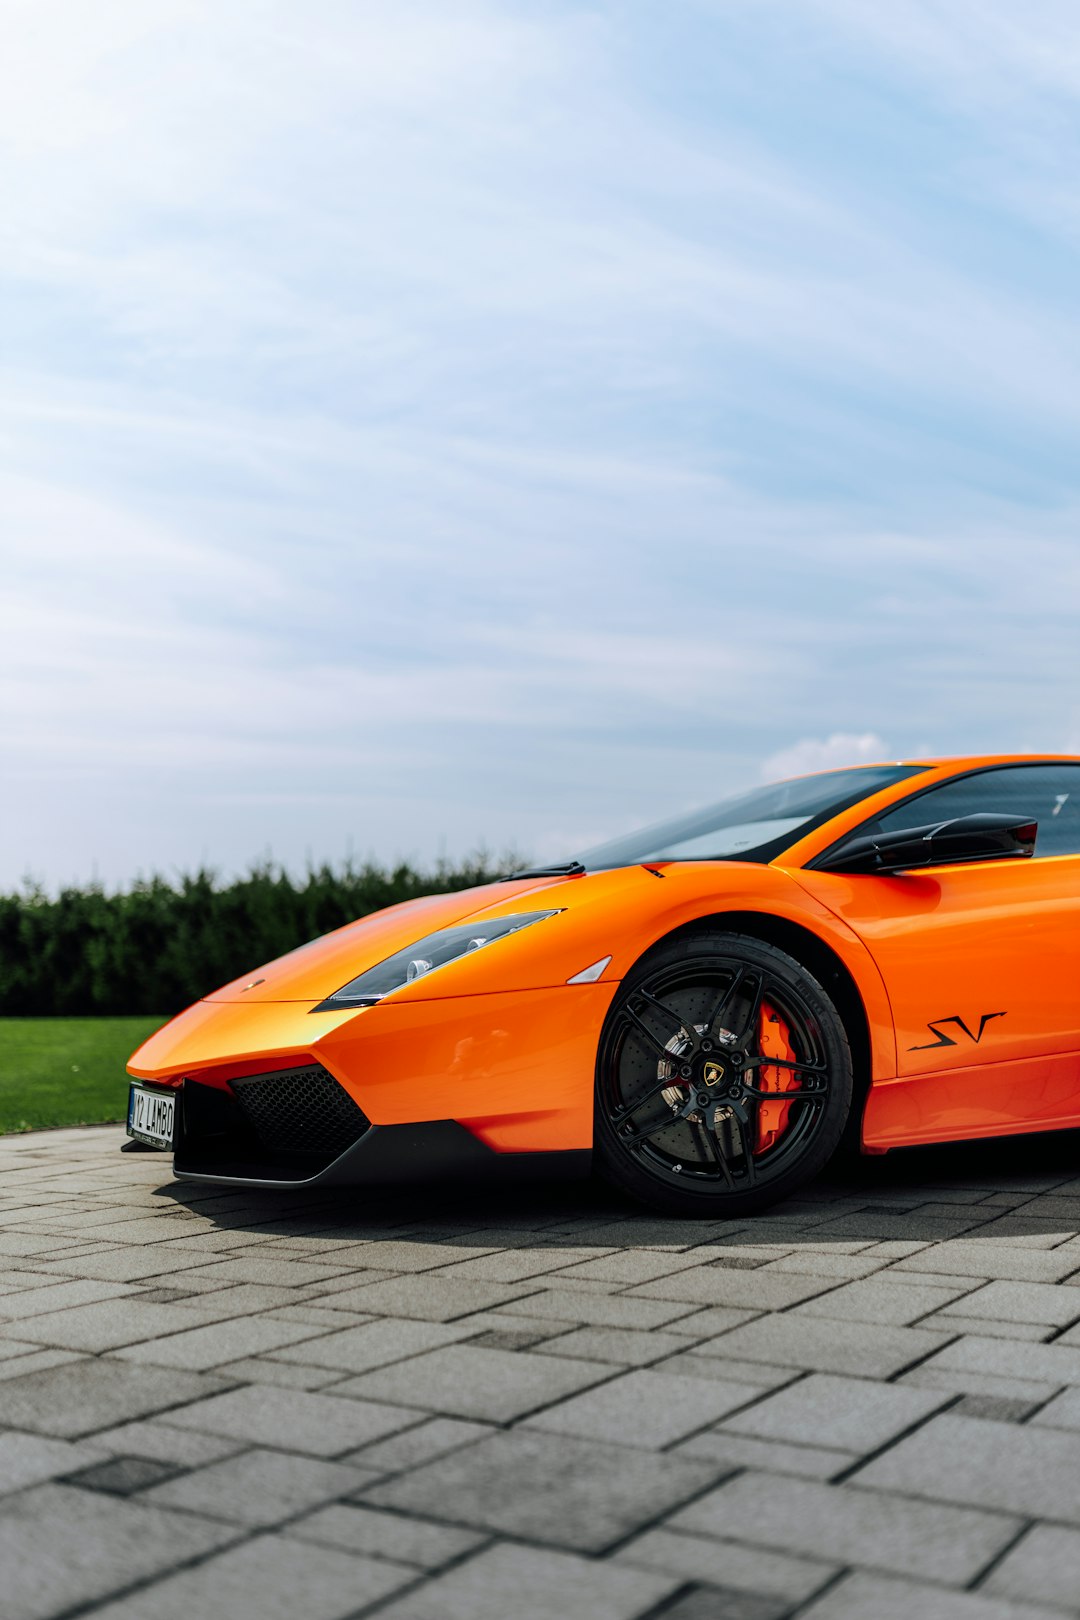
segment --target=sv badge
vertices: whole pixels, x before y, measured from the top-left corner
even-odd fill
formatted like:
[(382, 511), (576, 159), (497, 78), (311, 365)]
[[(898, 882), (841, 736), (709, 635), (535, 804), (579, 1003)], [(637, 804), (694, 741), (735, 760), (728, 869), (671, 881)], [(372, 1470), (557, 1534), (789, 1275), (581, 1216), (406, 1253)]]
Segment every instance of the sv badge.
[(928, 1022), (928, 1028), (937, 1037), (934, 1041), (909, 1047), (909, 1051), (927, 1050), (957, 1046), (958, 1041), (945, 1031), (943, 1026), (950, 1025), (956, 1026), (972, 1043), (978, 1045), (988, 1024), (993, 1020), (1006, 1016), (1006, 1012), (993, 1012), (981, 1014), (977, 1032), (973, 1032), (963, 1018), (957, 1015)]

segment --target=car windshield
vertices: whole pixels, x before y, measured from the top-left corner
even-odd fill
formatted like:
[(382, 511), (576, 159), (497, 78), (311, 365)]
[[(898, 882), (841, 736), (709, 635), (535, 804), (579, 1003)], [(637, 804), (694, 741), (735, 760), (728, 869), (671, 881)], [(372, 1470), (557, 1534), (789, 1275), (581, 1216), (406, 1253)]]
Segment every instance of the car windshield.
[(655, 861), (734, 860), (756, 862), (770, 862), (799, 838), (834, 815), (878, 791), (919, 772), (926, 767), (905, 765), (877, 765), (842, 769), (771, 784), (593, 848), (580, 856), (581, 865), (591, 871)]

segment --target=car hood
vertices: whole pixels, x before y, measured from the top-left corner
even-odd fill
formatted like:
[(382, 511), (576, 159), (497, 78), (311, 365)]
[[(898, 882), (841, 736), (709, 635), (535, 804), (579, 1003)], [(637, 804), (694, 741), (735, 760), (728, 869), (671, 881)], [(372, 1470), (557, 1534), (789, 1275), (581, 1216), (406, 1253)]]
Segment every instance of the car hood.
[(392, 906), (333, 931), (237, 978), (203, 999), (213, 1003), (237, 1003), (318, 1002), (355, 977), (435, 931), (488, 914), (527, 909), (516, 902), (523, 896), (562, 886), (558, 879), (524, 879), (490, 884), (450, 894), (423, 897)]

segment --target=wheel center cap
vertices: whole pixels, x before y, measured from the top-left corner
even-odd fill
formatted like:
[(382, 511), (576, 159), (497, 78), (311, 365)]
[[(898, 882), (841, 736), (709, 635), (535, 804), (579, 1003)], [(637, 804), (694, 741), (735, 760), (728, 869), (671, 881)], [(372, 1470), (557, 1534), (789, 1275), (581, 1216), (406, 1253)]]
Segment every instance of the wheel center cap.
[(722, 1065), (714, 1061), (708, 1061), (703, 1065), (702, 1076), (703, 1085), (714, 1086), (722, 1080), (725, 1071)]

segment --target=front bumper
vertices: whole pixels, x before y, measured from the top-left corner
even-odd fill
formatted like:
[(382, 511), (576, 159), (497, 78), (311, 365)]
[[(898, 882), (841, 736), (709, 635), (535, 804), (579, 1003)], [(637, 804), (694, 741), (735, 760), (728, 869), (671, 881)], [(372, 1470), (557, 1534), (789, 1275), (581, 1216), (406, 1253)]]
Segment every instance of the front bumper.
[(599, 1032), (615, 985), (598, 984), (384, 1005), (329, 1017), (301, 1004), (199, 1003), (156, 1034), (131, 1060), (131, 1073), (152, 1084), (182, 1087), (174, 1168), (180, 1178), (280, 1187), (395, 1182), (457, 1173), (521, 1175), (534, 1155), (546, 1173), (580, 1173), (591, 1160), (594, 1068)]
[[(578, 1177), (588, 1174), (592, 1160), (590, 1150), (499, 1154), (460, 1123), (448, 1120), (374, 1127), (328, 1074), (325, 1081), (337, 1088), (345, 1105), (330, 1129), (324, 1116), (313, 1130), (297, 1132), (290, 1145), (283, 1132), (281, 1119), (271, 1120), (264, 1109), (261, 1118), (241, 1101), (245, 1087), (239, 1082), (234, 1093), (186, 1079), (180, 1088), (174, 1167), (176, 1179), (283, 1190), (354, 1185), (381, 1186), (466, 1178), (487, 1180), (534, 1175)], [(355, 1109), (352, 1140), (346, 1140), (349, 1107)], [(254, 1089), (257, 1080), (253, 1076), (246, 1089)]]

